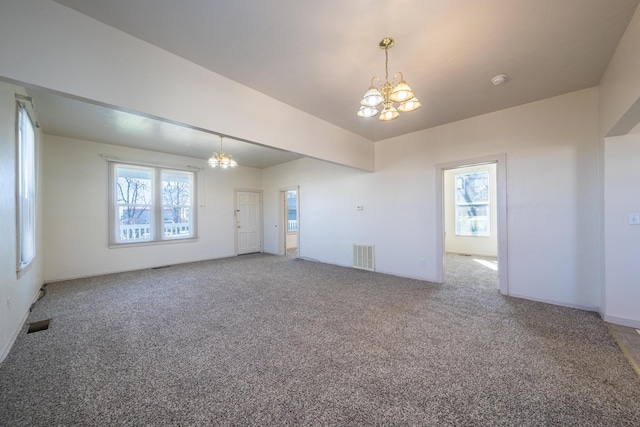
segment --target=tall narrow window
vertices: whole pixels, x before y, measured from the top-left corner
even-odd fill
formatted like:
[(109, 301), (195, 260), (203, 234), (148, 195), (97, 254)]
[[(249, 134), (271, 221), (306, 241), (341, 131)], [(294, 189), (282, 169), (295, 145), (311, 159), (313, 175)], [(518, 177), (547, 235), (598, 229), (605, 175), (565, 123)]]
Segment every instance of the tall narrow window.
[(293, 232), (298, 231), (297, 205), (297, 190), (288, 190), (287, 193), (287, 214), (288, 222), (287, 229), (289, 232)]
[(456, 235), (467, 236), (490, 236), (490, 209), (489, 186), (489, 171), (481, 171), (477, 172), (465, 173), (455, 175), (456, 189)]
[(195, 173), (191, 171), (169, 169), (152, 166), (119, 163), (113, 162), (111, 166), (112, 213), (111, 224), (111, 244), (143, 243), (190, 238), (195, 237), (194, 222)]
[(36, 248), (36, 192), (35, 149), (35, 129), (28, 111), (22, 104), (18, 102), (17, 157), (17, 211), (18, 271), (24, 270), (35, 258)]

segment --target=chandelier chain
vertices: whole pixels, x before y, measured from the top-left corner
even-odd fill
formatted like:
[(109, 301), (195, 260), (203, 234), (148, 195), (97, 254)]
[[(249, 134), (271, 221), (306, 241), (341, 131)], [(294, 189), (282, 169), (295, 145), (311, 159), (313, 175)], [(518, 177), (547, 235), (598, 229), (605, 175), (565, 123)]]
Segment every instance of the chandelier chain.
[(385, 82), (388, 82), (388, 48), (385, 48)]

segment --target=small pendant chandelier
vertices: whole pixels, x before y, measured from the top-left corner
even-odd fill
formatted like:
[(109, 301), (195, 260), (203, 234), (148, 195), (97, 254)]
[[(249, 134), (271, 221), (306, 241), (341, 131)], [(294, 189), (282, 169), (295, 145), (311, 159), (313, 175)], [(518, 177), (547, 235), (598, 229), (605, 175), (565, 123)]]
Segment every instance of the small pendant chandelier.
[[(379, 78), (374, 76), (371, 81), (371, 85), (361, 101), (361, 106), (357, 114), (361, 118), (369, 118), (380, 114), (379, 120), (384, 121), (389, 121), (398, 117), (400, 112), (411, 112), (422, 106), (404, 79), (401, 71), (395, 74), (391, 83), (388, 80), (388, 51), (394, 44), (393, 38), (384, 38), (379, 44), (380, 48), (385, 50), (385, 80), (384, 85)], [(384, 106), (381, 112), (376, 108), (380, 105)], [(399, 83), (395, 83), (399, 75)], [(377, 79), (378, 87), (374, 84)], [(396, 109), (394, 103), (398, 104)]]
[(233, 159), (234, 158), (230, 155), (225, 154), (222, 150), (222, 141), (223, 137), (220, 135), (220, 152), (218, 153), (214, 152), (211, 157), (208, 161), (209, 166), (213, 168), (219, 167), (223, 169), (232, 168), (237, 166), (237, 162)]

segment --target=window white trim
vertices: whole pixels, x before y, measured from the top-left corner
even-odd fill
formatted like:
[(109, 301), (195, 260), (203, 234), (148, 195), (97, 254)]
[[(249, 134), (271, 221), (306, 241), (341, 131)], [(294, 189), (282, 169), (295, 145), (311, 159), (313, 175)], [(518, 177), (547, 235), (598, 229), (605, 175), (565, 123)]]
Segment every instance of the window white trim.
[[(108, 160), (109, 174), (109, 248), (127, 247), (184, 242), (197, 240), (197, 172), (198, 168), (188, 167), (177, 167), (116, 159), (102, 156)], [(144, 191), (148, 199), (136, 200), (130, 203), (118, 201), (117, 186), (117, 170), (138, 170), (142, 175), (147, 177)], [(188, 202), (167, 204), (163, 187), (167, 175), (183, 175), (189, 186)], [(135, 210), (135, 215), (130, 216), (131, 224), (122, 222), (123, 213), (129, 206)], [(177, 222), (164, 216), (171, 212), (172, 207), (180, 211), (179, 215), (181, 219)]]

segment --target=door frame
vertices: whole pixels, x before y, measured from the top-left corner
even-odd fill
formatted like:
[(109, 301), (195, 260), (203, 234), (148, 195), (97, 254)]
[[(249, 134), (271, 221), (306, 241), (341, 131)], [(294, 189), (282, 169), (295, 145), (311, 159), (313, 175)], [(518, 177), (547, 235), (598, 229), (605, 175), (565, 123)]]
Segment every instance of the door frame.
[(238, 256), (238, 236), (237, 223), (238, 201), (238, 193), (241, 192), (258, 193), (260, 198), (259, 206), (258, 213), (259, 211), (260, 234), (260, 253), (264, 253), (264, 228), (263, 205), (263, 190), (259, 189), (234, 188), (234, 214), (233, 216), (234, 220), (233, 224), (234, 228), (234, 248), (235, 256)]
[(444, 163), (436, 164), (436, 261), (436, 281), (441, 284), (444, 280), (444, 232), (445, 228), (444, 219), (444, 184), (443, 179), (444, 171), (458, 168), (492, 163), (496, 164), (496, 170), (497, 204), (496, 208), (498, 233), (497, 242), (499, 289), (503, 295), (509, 295), (508, 239), (507, 198), (506, 153)]
[(279, 187), (278, 198), (278, 213), (279, 217), (278, 226), (280, 228), (279, 237), (279, 255), (286, 255), (286, 243), (287, 223), (285, 219), (287, 213), (284, 206), (286, 202), (286, 192), (293, 190), (297, 191), (296, 203), (296, 209), (298, 225), (297, 244), (298, 244), (297, 257), (301, 257), (301, 226), (300, 203), (300, 188), (298, 184), (293, 186), (283, 187)]

